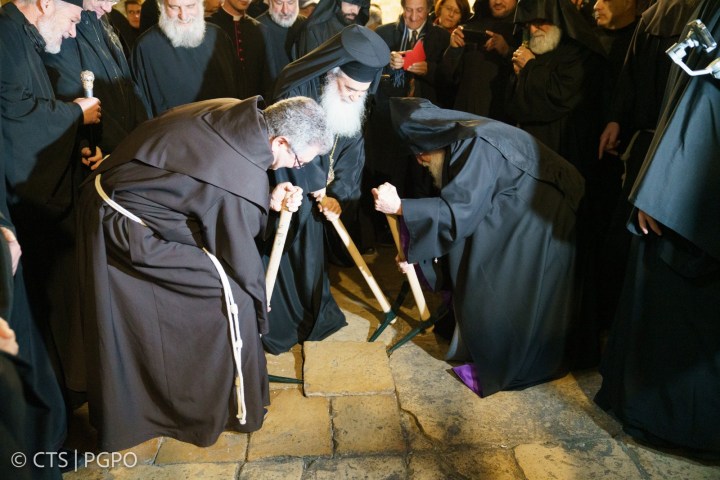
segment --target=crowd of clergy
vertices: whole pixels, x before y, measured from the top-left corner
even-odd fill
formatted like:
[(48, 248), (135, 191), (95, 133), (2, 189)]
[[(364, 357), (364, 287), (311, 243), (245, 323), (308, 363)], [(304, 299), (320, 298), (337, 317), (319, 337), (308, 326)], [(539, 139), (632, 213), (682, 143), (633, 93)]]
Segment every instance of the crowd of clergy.
[[(563, 376), (573, 369), (599, 368), (604, 380), (595, 402), (620, 420), (628, 433), (651, 444), (683, 448), (688, 456), (720, 457), (720, 186), (718, 84), (711, 76), (691, 78), (676, 67), (666, 51), (688, 34), (688, 22), (699, 18), (720, 39), (718, 6), (711, 0), (475, 0), (399, 0), (402, 14), (389, 20), (368, 0), (60, 0), (10, 0), (0, 9), (0, 221), (3, 267), (0, 297), (0, 406), (4, 436), (0, 466), (3, 478), (59, 478), (57, 469), (7, 469), (5, 452), (61, 449), (67, 432), (67, 414), (87, 401), (102, 450), (117, 451), (163, 435), (207, 447), (226, 429), (247, 432), (261, 428), (268, 401), (264, 352), (277, 355), (307, 340), (322, 340), (347, 324), (330, 291), (329, 265), (353, 267), (343, 229), (362, 255), (373, 255), (381, 245), (395, 245), (385, 215), (400, 217), (402, 269), (415, 268), (426, 290), (441, 292), (446, 308), (434, 331), (459, 346), (447, 360), (471, 364), (479, 379), (478, 396), (525, 388)], [(271, 299), (266, 297), (265, 276), (283, 204), (294, 208)], [(699, 64), (713, 56), (708, 50), (687, 60)], [(309, 140), (303, 126), (312, 120), (317, 140)]]

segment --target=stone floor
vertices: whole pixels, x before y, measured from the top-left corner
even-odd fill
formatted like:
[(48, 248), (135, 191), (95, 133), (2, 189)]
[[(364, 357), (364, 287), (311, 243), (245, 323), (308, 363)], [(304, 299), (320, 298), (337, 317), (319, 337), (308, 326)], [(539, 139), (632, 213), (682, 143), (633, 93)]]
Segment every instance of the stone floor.
[[(418, 315), (410, 295), (396, 320), (375, 343), (365, 342), (385, 315), (357, 269), (332, 269), (333, 293), (348, 317), (348, 326), (322, 342), (311, 342), (279, 356), (268, 355), (270, 374), (304, 379), (304, 385), (271, 383), (272, 401), (263, 429), (250, 435), (225, 432), (213, 447), (200, 448), (167, 438), (156, 438), (123, 453), (131, 467), (108, 468), (108, 457), (63, 477), (67, 480), (102, 479), (305, 479), (486, 479), (495, 480), (600, 479), (604, 480), (651, 479), (720, 479), (720, 464), (703, 464), (669, 452), (643, 447), (622, 433), (621, 426), (592, 403), (601, 379), (596, 371), (576, 372), (556, 381), (517, 392), (502, 392), (481, 400), (450, 372), (451, 365), (443, 360), (449, 344), (429, 331), (387, 356), (385, 347), (417, 324)], [(380, 248), (377, 254), (364, 257), (390, 301), (398, 294), (402, 279), (394, 265), (392, 248)], [(88, 449), (95, 439), (87, 418), (87, 408), (76, 411), (69, 448)], [(427, 302), (434, 308), (439, 300), (430, 296)]]

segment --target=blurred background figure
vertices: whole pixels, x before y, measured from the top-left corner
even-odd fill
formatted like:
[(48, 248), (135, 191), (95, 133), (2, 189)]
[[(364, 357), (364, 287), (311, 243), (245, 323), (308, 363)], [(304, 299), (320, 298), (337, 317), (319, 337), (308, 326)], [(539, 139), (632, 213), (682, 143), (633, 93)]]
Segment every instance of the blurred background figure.
[(308, 17), (312, 14), (318, 4), (318, 0), (301, 0), (299, 3), (300, 8), (299, 11), (302, 16)]
[(367, 23), (365, 26), (369, 29), (374, 30), (383, 23), (383, 17), (382, 10), (381, 6), (375, 3), (371, 3), (369, 11), (369, 18)]
[(214, 13), (218, 11), (223, 4), (223, 0), (204, 0), (204, 15), (206, 19), (213, 15)]
[(459, 24), (465, 23), (470, 16), (470, 7), (467, 0), (439, 0), (435, 3), (434, 12), (434, 24), (443, 27), (451, 33)]

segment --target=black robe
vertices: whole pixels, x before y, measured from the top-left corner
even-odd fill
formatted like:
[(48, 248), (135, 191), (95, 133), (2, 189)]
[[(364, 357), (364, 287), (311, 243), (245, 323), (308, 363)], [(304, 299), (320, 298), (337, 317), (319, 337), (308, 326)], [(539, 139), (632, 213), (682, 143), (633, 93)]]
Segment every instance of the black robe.
[(281, 26), (274, 22), (268, 12), (266, 12), (256, 18), (261, 25), (261, 29), (263, 33), (267, 58), (266, 61), (269, 75), (268, 84), (263, 93), (264, 98), (272, 98), (276, 79), (284, 67), (289, 64), (292, 59), (297, 57), (295, 49), (291, 42), (292, 34), (291, 32), (299, 28), (307, 19), (303, 16), (299, 15), (293, 25), (287, 28)]
[(235, 47), (234, 49), (238, 57), (236, 77), (238, 81), (238, 98), (242, 99), (257, 95), (265, 95), (269, 76), (266, 65), (266, 46), (259, 22), (251, 17), (244, 15), (237, 23), (222, 7), (209, 17), (208, 21), (217, 25), (226, 33)]
[(102, 121), (99, 125), (81, 129), (85, 135), (106, 154), (111, 153), (120, 142), (139, 124), (148, 117), (141, 93), (134, 83), (130, 69), (117, 36), (104, 18), (98, 19), (95, 13), (84, 10), (81, 15), (81, 21), (76, 28), (77, 32), (76, 37), (64, 39), (61, 50), (58, 54), (44, 54), (43, 59), (58, 99), (69, 101), (84, 96), (83, 86), (80, 80), (80, 72), (84, 70), (92, 71), (94, 75), (93, 95), (101, 100)]
[[(465, 47), (454, 48), (450, 47), (444, 53), (442, 66), (457, 92), (454, 101), (454, 109), (507, 122), (512, 123), (507, 113), (508, 87), (514, 77), (514, 73), (511, 60), (511, 54), (520, 44), (521, 30), (515, 28), (512, 22), (513, 13), (503, 18), (492, 17), (486, 0), (485, 3), (475, 2), (476, 14), (467, 21), (466, 28), (484, 32), (488, 30), (503, 36), (509, 47), (509, 54), (505, 58), (496, 51), (486, 51), (483, 44), (467, 41)], [(481, 7), (481, 14), (476, 10)]]
[[(347, 26), (347, 24), (340, 20), (342, 0), (320, 0), (312, 14), (302, 26), (297, 31), (293, 33), (294, 37), (292, 41), (296, 50), (296, 57), (293, 57), (293, 61), (303, 56), (315, 49)], [(370, 0), (361, 0), (360, 9), (356, 18), (354, 24), (364, 26), (369, 18), (369, 12)], [(352, 3), (357, 4), (354, 0)]]
[[(79, 246), (84, 295), (83, 313), (88, 361), (88, 398), (92, 423), (99, 429), (101, 450), (122, 450), (154, 437), (167, 436), (200, 446), (212, 445), (224, 429), (248, 432), (261, 428), (265, 406), (269, 403), (266, 363), (259, 335), (268, 332), (263, 263), (255, 247), (255, 238), (264, 231), (269, 193), (266, 170), (272, 161), (267, 131), (255, 97), (242, 102), (226, 99), (205, 101), (177, 108), (149, 122), (129, 136), (99, 170), (102, 186), (110, 197), (143, 220), (149, 227), (134, 222), (105, 204), (90, 180), (84, 184), (81, 199)], [(233, 379), (234, 363), (220, 278), (203, 247), (218, 258), (227, 274), (238, 311), (242, 343), (242, 375), (248, 422), (243, 426), (235, 416), (237, 409)]]
[[(268, 352), (276, 354), (286, 351), (299, 342), (322, 339), (346, 325), (345, 318), (331, 294), (324, 243), (325, 229), (329, 238), (334, 238), (333, 227), (324, 221), (325, 216), (318, 212), (314, 199), (309, 193), (327, 187), (327, 195), (339, 201), (343, 209), (343, 220), (350, 231), (349, 216), (353, 211), (360, 196), (360, 182), (364, 161), (363, 137), (359, 134), (352, 137), (337, 137), (331, 152), (318, 157), (302, 169), (279, 168), (270, 174), (272, 184), (288, 181), (302, 188), (306, 196), (298, 212), (294, 215), (291, 229), (286, 242), (286, 250), (281, 259), (277, 281), (271, 301), (270, 332), (262, 338)], [(327, 71), (354, 60), (378, 68), (378, 77), (385, 58), (389, 58), (389, 50), (373, 32), (363, 27), (351, 26), (330, 40), (320, 49), (288, 65), (278, 77), (276, 99), (302, 95), (318, 100), (321, 94), (322, 82)], [(271, 247), (271, 243), (265, 245), (265, 259), (269, 257)], [(331, 159), (334, 178), (329, 182)], [(378, 81), (374, 81), (369, 88), (371, 92)]]
[(445, 160), (440, 197), (402, 200), (402, 218), (409, 232), (408, 261), (413, 263), (443, 256), (447, 257), (453, 293), (453, 305), (461, 337), (477, 369), (483, 397), (502, 390), (523, 388), (564, 375), (567, 371), (565, 361), (566, 334), (570, 317), (575, 249), (574, 233), (576, 210), (583, 192), (583, 179), (573, 166), (523, 131), (502, 123), (460, 112), (438, 109), (422, 99), (393, 99), (391, 105), (395, 127), (416, 153), (445, 149)]
[(139, 37), (131, 59), (133, 74), (150, 106), (152, 116), (156, 116), (173, 107), (197, 101), (216, 98), (238, 98), (238, 83), (235, 64), (237, 57), (229, 38), (217, 25), (207, 24), (204, 38), (201, 44), (196, 48), (174, 47), (159, 26), (153, 26)]
[(107, 14), (108, 20), (116, 31), (122, 45), (123, 50), (127, 58), (129, 58), (134, 47), (136, 41), (141, 32), (139, 28), (133, 28), (130, 24), (126, 16), (116, 9), (114, 8)]
[[(720, 458), (720, 323), (717, 318), (720, 307), (720, 203), (720, 113), (717, 108), (720, 97), (720, 82), (709, 75), (691, 77), (678, 67), (673, 67), (668, 80), (666, 103), (648, 153), (630, 196), (632, 204), (658, 221), (664, 235), (650, 234), (634, 239), (624, 291), (602, 364), (603, 384), (595, 399), (599, 405), (613, 412), (622, 422), (625, 430), (638, 439), (662, 446), (681, 447), (698, 456)], [(715, 38), (720, 37), (720, 6), (714, 1), (702, 1), (697, 12), (684, 20), (699, 18)], [(701, 69), (718, 56), (688, 49), (687, 63), (691, 69)], [(634, 233), (640, 233), (634, 220), (628, 225)]]
[(65, 280), (65, 272), (74, 268), (73, 251), (74, 209), (78, 185), (86, 173), (78, 158), (71, 159), (78, 125), (82, 122), (82, 110), (77, 104), (56, 100), (46, 71), (39, 53), (44, 44), (35, 27), (31, 26), (14, 4), (5, 4), (0, 15), (0, 60), (3, 74), (0, 89), (0, 110), (2, 114), (3, 143), (0, 155), (4, 163), (4, 176), (9, 212), (24, 252), (22, 260), (29, 303), (35, 318), (46, 339), (60, 380), (77, 389), (82, 389), (84, 380), (82, 356), (77, 354), (80, 338), (67, 322), (68, 317), (64, 308), (69, 298), (76, 294), (76, 286)]

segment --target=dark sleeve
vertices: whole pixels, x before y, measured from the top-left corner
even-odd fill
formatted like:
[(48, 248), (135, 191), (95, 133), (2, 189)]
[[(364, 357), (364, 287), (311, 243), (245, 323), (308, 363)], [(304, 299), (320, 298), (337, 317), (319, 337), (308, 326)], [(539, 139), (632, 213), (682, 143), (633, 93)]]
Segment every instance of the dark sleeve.
[(454, 160), (450, 166), (450, 180), (441, 190), (439, 197), (402, 200), (403, 219), (410, 235), (410, 241), (408, 249), (408, 260), (412, 263), (445, 255), (460, 241), (471, 235), (493, 206), (492, 201), (500, 166), (505, 160), (495, 149), (481, 139), (472, 138), (458, 143), (453, 154)]
[(573, 52), (560, 52), (550, 61), (541, 58), (530, 60), (518, 74), (512, 100), (512, 111), (514, 115), (521, 123), (538, 122), (552, 122), (565, 116), (581, 103), (583, 95), (585, 64), (591, 52), (582, 52), (578, 50), (574, 55)]
[(148, 116), (150, 118), (154, 117), (158, 112), (158, 108), (153, 99), (152, 90), (149, 84), (145, 67), (146, 59), (145, 49), (148, 38), (146, 42), (138, 41), (133, 50), (130, 61), (133, 77), (140, 92), (146, 103)]

